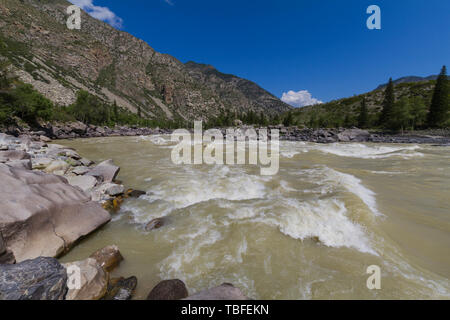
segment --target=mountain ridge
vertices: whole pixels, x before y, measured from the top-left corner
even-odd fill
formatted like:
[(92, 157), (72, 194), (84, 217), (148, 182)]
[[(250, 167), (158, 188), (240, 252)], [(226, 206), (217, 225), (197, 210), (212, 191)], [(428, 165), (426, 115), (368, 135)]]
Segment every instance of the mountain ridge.
[(38, 91), (54, 102), (60, 105), (69, 105), (75, 101), (77, 91), (84, 90), (109, 103), (115, 103), (135, 113), (141, 110), (143, 117), (192, 120), (213, 118), (226, 111), (247, 112), (251, 110), (273, 115), (290, 110), (289, 106), (253, 82), (231, 75), (224, 77), (224, 73), (217, 71), (213, 74), (203, 71), (192, 65), (184, 64), (174, 57), (156, 51), (144, 41), (126, 32), (115, 29), (106, 23), (93, 18), (83, 11), (81, 30), (70, 30), (65, 26), (67, 17), (65, 10), (71, 4), (65, 0), (52, 1), (48, 0), (3, 0), (0, 4), (0, 54), (12, 61), (16, 73), (23, 82), (32, 84)]

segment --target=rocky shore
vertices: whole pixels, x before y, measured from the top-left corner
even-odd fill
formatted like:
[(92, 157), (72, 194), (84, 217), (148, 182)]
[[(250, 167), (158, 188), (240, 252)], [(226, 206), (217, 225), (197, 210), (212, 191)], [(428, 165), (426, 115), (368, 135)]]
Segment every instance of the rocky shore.
[[(126, 198), (142, 196), (145, 192), (125, 188), (116, 178), (120, 170), (110, 159), (97, 164), (81, 156), (74, 150), (58, 144), (53, 144), (47, 136), (34, 134), (22, 134), (18, 137), (0, 133), (0, 221), (0, 300), (130, 300), (139, 281), (135, 276), (112, 278), (110, 274), (124, 258), (118, 247), (113, 245), (100, 249), (82, 261), (76, 261), (62, 265), (56, 259), (71, 249), (79, 240), (98, 229), (110, 221), (112, 215)], [(164, 281), (156, 286), (149, 296), (149, 300), (168, 300), (189, 298), (189, 294), (183, 282), (177, 279)], [(247, 299), (239, 290), (229, 285), (224, 285), (201, 293), (205, 299), (216, 299), (222, 297), (229, 299)], [(147, 230), (160, 227), (162, 223), (154, 223)], [(180, 294), (180, 286), (184, 288)]]
[[(255, 128), (252, 126), (240, 126), (235, 128), (244, 131), (249, 128), (253, 128), (257, 131), (264, 129), (278, 129), (280, 133), (280, 140), (312, 142), (317, 143), (358, 142), (387, 143), (432, 144), (441, 145), (450, 145), (450, 129), (429, 130), (422, 132), (407, 132), (403, 134), (388, 132), (362, 130), (357, 128), (313, 129), (309, 128), (287, 127), (281, 126), (270, 126), (267, 128)], [(101, 126), (87, 125), (80, 122), (73, 122), (69, 123), (51, 123), (41, 124), (39, 131), (28, 128), (15, 126), (1, 129), (0, 131), (16, 137), (27, 136), (34, 140), (40, 140), (44, 142), (54, 139), (67, 139), (101, 137), (130, 136), (141, 136), (163, 134), (169, 134), (174, 131), (169, 129), (129, 127), (125, 126), (117, 126), (113, 128)], [(226, 129), (221, 128), (222, 133), (226, 134)]]

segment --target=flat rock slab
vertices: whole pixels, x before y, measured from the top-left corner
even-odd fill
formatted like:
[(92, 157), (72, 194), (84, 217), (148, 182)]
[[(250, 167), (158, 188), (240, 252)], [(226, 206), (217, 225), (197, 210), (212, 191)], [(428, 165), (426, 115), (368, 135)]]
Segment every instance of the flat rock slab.
[(77, 240), (87, 235), (106, 223), (111, 219), (110, 214), (97, 203), (90, 201), (90, 197), (81, 190), (68, 184), (65, 178), (40, 172), (13, 168), (4, 164), (0, 164), (0, 217), (0, 230), (7, 244), (7, 248), (13, 252), (16, 259), (19, 262), (41, 256), (56, 257), (70, 249)]
[(56, 259), (50, 258), (40, 257), (33, 260), (28, 260), (18, 264), (10, 265), (0, 265), (0, 300), (63, 300), (67, 290), (67, 275), (66, 270)]
[(109, 183), (114, 181), (114, 180), (117, 176), (120, 170), (119, 166), (115, 166), (112, 160), (107, 160), (103, 162), (102, 162), (95, 167), (89, 172), (85, 175), (88, 175), (93, 176), (99, 178), (102, 182), (106, 182)]
[(68, 176), (70, 177), (66, 177), (70, 185), (78, 187), (82, 190), (84, 191), (88, 191), (95, 187), (97, 183), (97, 181), (95, 177), (89, 176)]

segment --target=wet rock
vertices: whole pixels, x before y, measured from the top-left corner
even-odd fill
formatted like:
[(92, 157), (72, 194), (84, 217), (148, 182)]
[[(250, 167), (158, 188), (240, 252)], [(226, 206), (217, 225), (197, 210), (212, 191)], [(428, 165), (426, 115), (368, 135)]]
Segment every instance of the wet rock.
[(102, 182), (113, 182), (117, 176), (120, 170), (119, 166), (115, 166), (112, 160), (107, 160), (103, 162), (102, 162), (95, 167), (89, 172), (86, 174), (98, 178), (100, 178)]
[(152, 290), (148, 295), (147, 300), (180, 300), (188, 297), (188, 291), (183, 281), (176, 279), (171, 280), (165, 280), (161, 282), (156, 286)]
[(69, 288), (65, 298), (67, 300), (99, 300), (106, 294), (108, 282), (108, 273), (99, 265), (95, 259), (89, 258), (88, 259), (65, 264), (63, 265), (67, 269), (78, 268), (81, 278), (80, 287), (76, 289)]
[(137, 285), (137, 278), (133, 276), (125, 279), (124, 277), (112, 279), (108, 285), (108, 290), (103, 300), (130, 300), (134, 293), (135, 289)]
[(137, 190), (133, 190), (131, 189), (127, 191), (126, 195), (129, 197), (135, 198), (139, 198), (141, 196), (146, 194), (146, 192), (145, 191)]
[(152, 220), (145, 226), (145, 230), (148, 231), (152, 231), (152, 230), (161, 228), (164, 224), (165, 220), (162, 218), (157, 218)]
[(0, 217), (0, 224), (3, 236), (18, 262), (42, 256), (56, 257), (69, 250), (78, 239), (87, 235), (109, 221), (112, 216), (97, 203), (91, 202), (89, 196), (79, 189), (69, 185), (65, 178), (40, 172), (13, 168), (6, 165), (0, 164)]
[(205, 290), (188, 297), (183, 300), (251, 300), (243, 294), (239, 289), (230, 284), (225, 283), (220, 286), (207, 290)]
[(69, 184), (73, 186), (78, 187), (82, 190), (86, 192), (90, 191), (91, 190), (96, 186), (97, 182), (97, 181), (94, 177), (90, 176), (70, 176), (66, 177)]
[(15, 263), (15, 258), (13, 254), (10, 250), (7, 249), (6, 244), (0, 231), (0, 264), (11, 264)]
[(66, 269), (55, 259), (51, 258), (40, 257), (33, 260), (28, 260), (18, 264), (8, 265), (0, 265), (0, 300), (62, 300), (67, 291), (66, 285), (67, 279)]
[(120, 252), (118, 246), (114, 245), (110, 245), (97, 251), (90, 256), (90, 258), (94, 258), (97, 262), (105, 271), (110, 272), (120, 264), (120, 263), (123, 259), (123, 257)]
[(115, 184), (111, 183), (109, 183), (102, 186), (104, 188), (104, 192), (108, 195), (112, 196), (116, 196), (120, 195), (124, 193), (124, 186), (122, 185)]

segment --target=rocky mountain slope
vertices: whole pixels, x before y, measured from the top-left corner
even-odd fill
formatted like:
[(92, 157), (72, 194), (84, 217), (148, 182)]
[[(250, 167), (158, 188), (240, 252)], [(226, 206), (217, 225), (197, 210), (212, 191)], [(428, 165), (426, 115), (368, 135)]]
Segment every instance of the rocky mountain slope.
[(9, 59), (13, 64), (16, 72), (22, 81), (32, 84), (37, 90), (59, 105), (69, 105), (75, 101), (77, 91), (84, 89), (110, 103), (115, 101), (120, 106), (135, 112), (140, 108), (144, 117), (173, 119), (180, 118), (188, 120), (213, 118), (226, 110), (245, 112), (252, 110), (258, 112), (262, 111), (270, 115), (289, 110), (291, 107), (250, 81), (221, 73), (211, 67), (192, 63), (183, 64), (170, 55), (158, 53), (146, 43), (125, 32), (120, 31), (82, 12), (81, 30), (69, 30), (66, 25), (67, 15), (66, 10), (70, 3), (65, 0), (1, 0), (0, 5), (0, 55)]
[[(427, 82), (431, 80), (437, 80), (438, 76), (439, 75), (433, 75), (426, 77), (410, 76), (402, 77), (393, 81), (394, 85), (397, 85), (403, 83), (423, 82)], [(386, 83), (377, 87), (376, 90), (378, 90), (386, 88), (388, 83)], [(449, 78), (450, 80), (450, 77), (448, 77)]]

